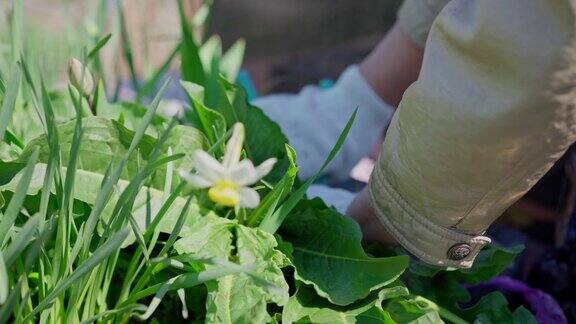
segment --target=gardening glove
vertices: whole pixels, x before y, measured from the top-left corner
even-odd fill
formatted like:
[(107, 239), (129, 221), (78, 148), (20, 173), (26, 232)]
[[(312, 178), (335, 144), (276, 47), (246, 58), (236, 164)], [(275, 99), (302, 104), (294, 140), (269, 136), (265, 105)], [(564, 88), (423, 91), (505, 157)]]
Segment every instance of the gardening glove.
[(330, 89), (320, 89), (314, 86), (307, 86), (298, 95), (281, 94), (267, 96), (256, 100), (254, 104), (260, 107), (268, 117), (278, 123), (291, 144), (296, 149), (299, 168), (299, 176), (303, 179), (308, 178), (317, 172), (333, 147), (351, 115), (357, 107), (358, 114), (347, 138), (339, 153), (325, 170), (331, 180), (340, 181), (348, 179), (349, 172), (360, 159), (367, 154), (393, 115), (393, 108), (382, 101), (371, 88), (359, 71), (357, 66), (351, 66), (342, 75), (336, 84)]
[(310, 199), (318, 197), (322, 199), (327, 206), (332, 207), (342, 214), (345, 214), (347, 209), (350, 204), (354, 199), (356, 195), (352, 192), (343, 189), (330, 187), (325, 185), (315, 184), (308, 189), (307, 194)]
[[(574, 37), (576, 1), (522, 0), (453, 0), (446, 5), (434, 21), (426, 42), (423, 65), (419, 78), (407, 91), (388, 129), (380, 156), (370, 182), (371, 203), (386, 229), (407, 249), (426, 262), (445, 267), (470, 267), (477, 253), (491, 240), (483, 235), (489, 225), (536, 183), (576, 139), (576, 42)], [(401, 21), (429, 11), (431, 1), (408, 0), (399, 18), (402, 26), (411, 26), (411, 22)], [(404, 29), (415, 40), (418, 30)]]

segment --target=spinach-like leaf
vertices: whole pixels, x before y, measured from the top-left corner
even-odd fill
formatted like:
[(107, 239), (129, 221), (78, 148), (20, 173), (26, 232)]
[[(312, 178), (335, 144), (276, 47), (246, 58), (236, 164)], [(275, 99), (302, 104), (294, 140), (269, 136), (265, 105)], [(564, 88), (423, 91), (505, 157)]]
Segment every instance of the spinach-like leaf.
[(280, 180), (288, 168), (289, 162), (286, 156), (285, 145), (289, 142), (278, 125), (267, 117), (260, 109), (252, 105), (248, 102), (245, 90), (238, 86), (230, 83), (221, 77), (218, 84), (218, 103), (213, 107), (209, 107), (223, 115), (229, 127), (236, 122), (242, 122), (245, 126), (246, 131), (245, 148), (247, 157), (252, 160), (255, 164), (259, 164), (271, 157), (276, 157), (278, 162), (275, 168), (266, 178), (270, 181), (275, 182)]
[[(281, 258), (285, 258), (280, 251), (275, 250), (276, 242), (273, 236), (260, 230), (242, 226), (238, 226), (235, 230), (238, 263), (242, 265), (257, 265), (256, 274), (264, 280), (257, 280), (252, 276), (245, 274), (232, 275), (219, 279), (216, 283), (208, 285), (207, 313), (206, 318), (206, 323), (264, 323), (270, 320), (267, 310), (267, 304), (272, 302), (283, 306), (288, 300), (288, 286), (279, 265), (284, 263)], [(269, 287), (271, 283), (275, 287)]]
[(295, 295), (290, 298), (289, 302), (285, 305), (282, 315), (282, 323), (288, 324), (301, 321), (304, 319), (314, 323), (340, 323), (344, 324), (353, 323), (394, 323), (391, 319), (390, 314), (382, 309), (382, 302), (387, 300), (405, 296), (408, 296), (408, 291), (401, 283), (397, 283), (383, 289), (377, 293), (373, 293), (368, 297), (362, 300), (347, 306), (341, 306), (333, 305), (325, 299), (319, 296), (311, 286), (300, 284)]
[[(83, 118), (83, 135), (79, 149), (78, 164), (78, 169), (104, 175), (110, 163), (118, 163), (128, 150), (135, 133), (114, 121), (98, 117)], [(188, 170), (192, 167), (191, 153), (195, 150), (202, 148), (204, 136), (196, 129), (189, 127), (177, 125), (171, 131), (162, 147), (164, 154), (170, 148), (173, 154), (183, 153), (184, 157), (173, 162), (174, 168), (174, 176), (173, 186), (177, 185), (180, 180), (176, 175), (180, 168)], [(146, 135), (128, 161), (121, 175), (121, 179), (130, 180), (145, 163), (156, 141), (153, 137)], [(68, 122), (57, 127), (63, 165), (67, 164), (74, 134), (75, 122)], [(19, 160), (25, 160), (37, 146), (40, 152), (39, 162), (45, 163), (48, 161), (50, 148), (44, 134), (29, 143), (22, 154)], [(165, 169), (160, 168), (149, 185), (158, 189), (163, 189), (165, 178)], [(21, 166), (15, 162), (6, 163), (7, 167), (12, 165)], [(0, 179), (5, 172), (9, 176), (8, 171), (0, 173)]]
[(283, 238), (293, 244), (293, 262), (296, 272), (297, 279), (314, 286), (318, 294), (326, 298), (336, 305), (347, 305), (366, 297), (373, 291), (383, 287), (397, 279), (408, 266), (408, 256), (397, 256), (385, 258), (369, 258), (361, 247), (361, 232), (357, 223), (333, 210), (328, 208), (317, 199), (303, 203), (304, 207), (293, 213), (285, 222), (283, 226)]
[(481, 298), (479, 302), (474, 306), (460, 312), (461, 316), (470, 322), (481, 323), (508, 323), (529, 324), (536, 323), (536, 321), (532, 315), (524, 307), (520, 307), (513, 312), (509, 310), (508, 303), (504, 295), (499, 292), (493, 292)]
[(236, 274), (227, 276), (206, 284), (208, 291), (206, 310), (206, 323), (263, 323), (270, 320), (267, 310), (267, 303), (274, 303), (284, 305), (288, 300), (288, 285), (280, 268), (287, 263), (283, 254), (275, 249), (277, 245), (275, 238), (271, 235), (260, 230), (238, 225), (231, 221), (212, 215), (207, 215), (196, 222), (175, 245), (176, 250), (181, 254), (187, 254), (193, 258), (231, 258), (241, 265), (256, 265), (255, 274)]

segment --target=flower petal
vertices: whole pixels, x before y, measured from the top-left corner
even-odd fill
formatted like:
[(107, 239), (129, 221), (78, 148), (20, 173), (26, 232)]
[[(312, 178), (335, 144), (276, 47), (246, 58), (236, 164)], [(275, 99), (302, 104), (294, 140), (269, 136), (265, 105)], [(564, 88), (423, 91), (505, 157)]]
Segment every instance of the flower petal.
[(214, 182), (198, 174), (191, 174), (182, 170), (180, 172), (181, 179), (182, 178), (189, 183), (194, 187), (200, 189), (211, 187), (214, 183)]
[(257, 207), (259, 205), (260, 201), (260, 197), (258, 193), (253, 189), (248, 187), (242, 187), (238, 189), (238, 191), (240, 195), (240, 199), (239, 206), (252, 209)]
[(196, 150), (192, 156), (194, 166), (200, 175), (208, 180), (215, 182), (219, 180), (223, 179), (226, 172), (225, 168), (213, 157), (209, 154), (204, 151), (200, 150)]
[(242, 160), (231, 169), (230, 168), (229, 172), (227, 176), (227, 180), (235, 183), (239, 186), (244, 186), (251, 185), (257, 182), (259, 179), (257, 172), (253, 164), (250, 160)]
[(228, 168), (233, 166), (237, 164), (240, 160), (244, 140), (245, 136), (245, 131), (244, 127), (242, 123), (235, 123), (233, 126), (231, 138), (229, 140), (226, 145), (225, 152), (223, 160), (223, 165)]
[(275, 158), (271, 158), (266, 160), (257, 167), (256, 166), (256, 171), (259, 179), (263, 178), (264, 177), (269, 173), (271, 172), (273, 168), (277, 161), (277, 159)]

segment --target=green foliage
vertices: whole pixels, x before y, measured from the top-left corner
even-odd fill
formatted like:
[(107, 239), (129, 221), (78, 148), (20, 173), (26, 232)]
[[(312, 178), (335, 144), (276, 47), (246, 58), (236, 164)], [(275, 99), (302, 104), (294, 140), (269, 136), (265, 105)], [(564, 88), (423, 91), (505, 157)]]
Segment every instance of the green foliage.
[(334, 305), (317, 295), (315, 291), (312, 287), (304, 285), (299, 286), (296, 293), (290, 299), (288, 303), (284, 308), (282, 314), (283, 323), (287, 323), (302, 322), (303, 319), (315, 323), (394, 323), (390, 314), (381, 307), (387, 300), (404, 297), (408, 296), (408, 290), (399, 283), (395, 283), (377, 293), (373, 293), (368, 297), (345, 307)]
[(396, 280), (402, 273), (408, 265), (408, 258), (404, 256), (381, 258), (371, 258), (366, 255), (361, 246), (361, 233), (358, 224), (352, 220), (323, 205), (320, 201), (306, 202), (288, 218), (283, 227), (283, 237), (293, 244), (292, 260), (296, 271), (297, 278), (308, 284), (313, 285), (318, 294), (326, 298), (336, 305), (347, 305), (366, 297), (373, 291), (383, 287)]
[(512, 323), (535, 324), (536, 321), (529, 311), (522, 307), (517, 308), (514, 312), (511, 312), (508, 307), (508, 303), (505, 297), (499, 292), (493, 292), (481, 298), (479, 302), (474, 306), (462, 311), (462, 317), (470, 321), (485, 323)]
[(496, 319), (510, 319), (524, 317), (529, 322), (534, 322), (534, 317), (522, 307), (513, 312), (508, 308), (508, 304), (504, 296), (500, 294), (489, 294), (482, 299), (472, 308), (465, 310), (461, 310), (460, 303), (470, 302), (471, 296), (462, 284), (475, 284), (492, 279), (508, 267), (519, 253), (523, 250), (523, 246), (508, 248), (491, 245), (481, 250), (472, 268), (448, 271), (426, 265), (420, 261), (412, 262), (408, 271), (403, 274), (402, 279), (413, 294), (421, 295), (445, 307), (449, 310), (462, 315), (462, 317), (471, 322), (478, 321), (489, 323), (501, 323)]
[[(213, 323), (369, 323), (506, 322), (532, 322), (532, 316), (522, 307), (512, 312), (501, 294), (488, 295), (471, 308), (462, 309), (458, 303), (471, 298), (462, 283), (472, 284), (491, 279), (510, 263), (519, 250), (491, 247), (481, 253), (474, 268), (449, 272), (412, 262), (409, 271), (407, 255), (370, 256), (363, 250), (359, 225), (317, 200), (305, 200), (305, 193), (316, 177), (302, 184), (297, 179), (296, 153), (276, 123), (247, 101), (245, 91), (233, 82), (240, 68), (245, 45), (241, 40), (224, 53), (219, 37), (199, 38), (193, 29), (203, 24), (211, 14), (208, 0), (190, 23), (184, 14), (182, 2), (178, 0), (182, 38), (163, 64), (146, 79), (137, 75), (121, 0), (116, 0), (119, 39), (136, 96), (136, 102), (108, 101), (102, 75), (101, 49), (114, 44), (115, 35), (91, 34), (88, 49), (71, 43), (100, 81), (92, 95), (60, 90), (29, 59), (43, 55), (23, 37), (22, 1), (14, 1), (10, 30), (11, 52), (0, 57), (0, 322), (81, 323), (125, 323), (137, 320), (157, 322), (190, 321)], [(240, 155), (258, 164), (274, 156), (279, 162), (264, 180), (254, 185), (262, 202), (253, 210), (220, 206), (209, 200), (207, 190), (191, 187), (179, 177), (180, 171), (195, 172), (193, 152), (200, 149), (221, 160), (232, 126), (239, 121), (244, 124), (247, 136)], [(191, 105), (180, 117), (171, 119), (157, 113), (168, 80), (146, 107), (142, 104), (156, 91), (156, 86), (179, 54), (181, 58), (182, 83)], [(353, 114), (327, 159), (325, 165), (336, 155), (355, 119)], [(95, 22), (101, 29), (105, 22), (107, 0), (100, 1)]]

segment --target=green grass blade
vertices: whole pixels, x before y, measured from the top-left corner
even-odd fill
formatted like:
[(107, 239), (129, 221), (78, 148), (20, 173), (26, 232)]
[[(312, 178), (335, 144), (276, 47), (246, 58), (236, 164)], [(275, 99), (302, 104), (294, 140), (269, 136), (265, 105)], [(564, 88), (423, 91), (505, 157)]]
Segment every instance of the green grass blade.
[(168, 85), (171, 81), (171, 79), (167, 79), (156, 96), (153, 100), (141, 121), (140, 125), (137, 129), (129, 149), (130, 154), (135, 149), (140, 142), (142, 138), (145, 134), (146, 129), (147, 129), (156, 113), (165, 90)]
[(178, 238), (187, 216), (191, 202), (194, 197), (193, 195), (189, 195), (184, 207), (181, 212), (177, 221), (168, 239), (159, 254), (160, 257), (168, 253), (171, 248)]
[[(173, 278), (174, 279), (170, 286), (169, 291), (185, 288), (193, 287), (211, 280), (214, 280), (227, 275), (235, 274), (244, 272), (244, 268), (219, 267), (219, 268), (204, 271), (197, 273), (188, 273), (182, 274)], [(122, 307), (131, 304), (142, 298), (155, 294), (163, 287), (165, 283), (160, 283), (151, 286), (136, 293), (132, 296), (119, 307)]]
[(32, 105), (43, 127), (45, 128), (45, 122), (39, 108), (39, 101), (37, 91), (35, 85), (34, 79), (26, 62), (23, 58), (20, 62), (21, 67), (27, 83), (32, 94), (31, 99), (33, 105)]
[(8, 246), (4, 253), (4, 260), (6, 267), (10, 267), (14, 263), (16, 259), (31, 241), (31, 239), (36, 231), (39, 221), (39, 217), (38, 215), (29, 219), (26, 223), (22, 228), (16, 237)]
[(204, 86), (206, 83), (206, 75), (204, 69), (203, 69), (201, 60), (199, 56), (199, 48), (194, 39), (191, 27), (187, 19), (182, 1), (183, 0), (178, 0), (178, 5), (182, 36), (181, 43), (181, 71), (183, 80), (192, 82)]
[[(75, 106), (76, 114), (76, 122), (73, 137), (69, 154), (67, 169), (64, 185), (64, 189), (62, 193), (62, 202), (61, 209), (65, 210), (69, 210), (73, 201), (73, 194), (77, 165), (79, 157), (83, 131), (82, 115), (81, 108), (82, 102), (81, 95)], [(51, 150), (58, 148), (52, 147)]]
[[(181, 158), (185, 155), (181, 153), (159, 159), (149, 164), (132, 179), (129, 184), (119, 197), (111, 217), (109, 224), (110, 224), (109, 229), (119, 228), (123, 226), (124, 222), (127, 218), (131, 223), (131, 213), (134, 202), (144, 182), (151, 174), (164, 165)], [(141, 245), (141, 247), (148, 256), (149, 254), (146, 248), (144, 237), (138, 238), (142, 234), (135, 222), (132, 226), (134, 227), (136, 238)], [(106, 235), (102, 235), (102, 239), (106, 237)]]
[(104, 37), (98, 41), (92, 50), (91, 49), (87, 56), (87, 60), (89, 60), (95, 58), (98, 54), (101, 49), (107, 44), (110, 39), (111, 39), (112, 35), (110, 32), (109, 34)]
[(6, 92), (6, 85), (3, 74), (1, 72), (0, 75), (0, 96), (4, 96)]
[(56, 184), (56, 197), (62, 197), (63, 190), (60, 184), (61, 180), (60, 171), (60, 148), (58, 134), (51, 100), (43, 79), (41, 81), (42, 102), (47, 130), (47, 139), (49, 147), (49, 155), (47, 164), (47, 168), (44, 180), (42, 193), (40, 203), (40, 215), (45, 219), (47, 215), (49, 201), (54, 180), (54, 175), (58, 174), (60, 180)]
[(11, 313), (17, 304), (17, 300), (20, 296), (21, 292), (22, 281), (20, 279), (12, 290), (5, 302), (0, 309), (0, 324), (4, 324), (7, 323)]
[(20, 148), (20, 149), (24, 149), (25, 145), (20, 138), (19, 138), (13, 133), (9, 130), (7, 129), (5, 132), (5, 141), (9, 144), (13, 144)]
[(10, 77), (7, 90), (2, 103), (0, 114), (0, 140), (4, 140), (5, 134), (7, 127), (11, 120), (12, 116), (14, 110), (20, 87), (21, 79), (21, 71), (19, 65), (15, 65)]
[(155, 229), (166, 214), (174, 201), (178, 198), (180, 193), (183, 191), (186, 186), (186, 182), (182, 181), (177, 186), (163, 204), (156, 216), (152, 221), (150, 225), (147, 229), (145, 235), (146, 240), (150, 239), (154, 233)]
[(246, 42), (242, 39), (240, 39), (224, 54), (221, 60), (220, 65), (221, 72), (223, 73), (230, 82), (235, 82), (242, 65), (243, 60), (246, 46)]
[(0, 251), (0, 305), (3, 305), (6, 301), (8, 297), (9, 291), (9, 284), (7, 268), (4, 259), (2, 251)]
[(125, 227), (125, 229), (116, 233), (100, 247), (87, 259), (67, 278), (61, 281), (33, 310), (24, 320), (31, 320), (31, 317), (42, 311), (50, 305), (53, 301), (56, 298), (63, 292), (72, 285), (76, 283), (84, 276), (92, 271), (92, 269), (105, 260), (110, 255), (118, 250), (123, 242), (129, 234), (129, 229)]
[(24, 39), (22, 35), (23, 29), (23, 21), (24, 19), (23, 14), (24, 13), (23, 6), (23, 0), (13, 0), (12, 3), (11, 28), (11, 40), (12, 58), (14, 63), (20, 60), (20, 56), (23, 51), (23, 41)]
[(101, 189), (96, 199), (90, 214), (85, 224), (82, 234), (82, 244), (76, 244), (72, 250), (71, 261), (72, 263), (82, 248), (86, 254), (92, 239), (99, 217), (107, 203), (114, 187), (120, 177), (122, 171), (130, 156), (138, 146), (157, 111), (162, 96), (170, 80), (167, 80), (164, 84), (142, 119), (136, 131), (129, 148), (121, 161), (110, 174), (106, 176)]
[(134, 61), (131, 43), (130, 41), (126, 23), (125, 18), (125, 14), (123, 5), (121, 0), (116, 1), (117, 6), (120, 32), (122, 42), (123, 56), (128, 66), (128, 67), (132, 81), (132, 84), (136, 93), (139, 93), (140, 91), (139, 83)]
[(204, 3), (196, 12), (192, 18), (191, 22), (191, 26), (194, 27), (203, 27), (206, 23), (207, 22), (210, 15), (211, 8), (210, 4), (206, 3)]
[[(133, 304), (135, 305), (129, 305), (121, 308), (117, 308), (109, 310), (99, 313), (94, 316), (93, 316), (88, 319), (81, 322), (81, 324), (88, 324), (97, 322), (101, 319), (106, 318), (111, 315), (120, 315), (120, 314), (132, 311), (140, 311), (145, 312), (147, 308), (145, 305), (137, 304)], [(108, 321), (104, 320), (101, 322), (105, 323)]]
[(296, 153), (292, 147), (286, 145), (286, 149), (290, 164), (284, 176), (276, 185), (268, 195), (263, 199), (261, 203), (250, 215), (247, 223), (249, 227), (257, 227), (263, 220), (271, 217), (279, 203), (290, 193), (297, 175), (298, 169), (296, 165)]
[(272, 234), (276, 232), (288, 215), (297, 204), (305, 195), (310, 186), (324, 170), (327, 165), (331, 162), (338, 152), (343, 144), (354, 122), (357, 112), (357, 108), (349, 119), (345, 127), (331, 151), (323, 164), (316, 174), (309, 179), (299, 188), (271, 215), (263, 220), (259, 227), (261, 229)]
[(37, 148), (32, 154), (24, 169), (23, 174), (6, 209), (4, 216), (0, 222), (0, 246), (3, 246), (7, 241), (9, 237), (8, 232), (12, 227), (20, 211), (23, 202), (26, 197), (28, 187), (31, 181), (37, 159), (38, 159), (39, 153)]
[[(121, 194), (112, 213), (111, 223), (113, 221), (117, 224), (123, 224), (124, 219), (130, 212), (135, 199), (144, 181), (157, 169), (164, 165), (181, 158), (185, 155), (181, 153), (173, 155), (156, 160), (160, 153), (160, 149), (168, 138), (170, 132), (177, 122), (173, 119), (168, 126), (162, 133), (160, 137), (156, 142), (148, 160), (146, 167), (135, 176), (125, 190)], [(117, 215), (124, 216), (116, 219)], [(145, 246), (141, 247), (146, 250)]]

